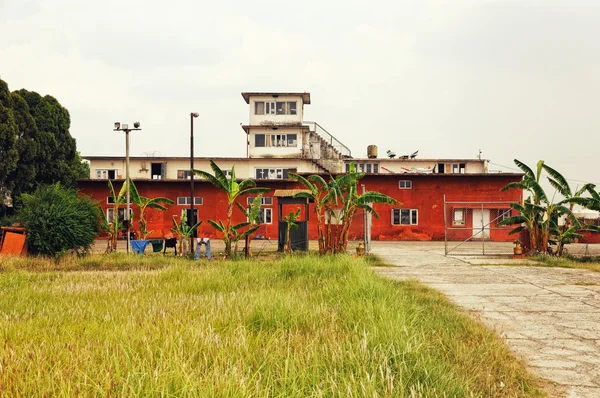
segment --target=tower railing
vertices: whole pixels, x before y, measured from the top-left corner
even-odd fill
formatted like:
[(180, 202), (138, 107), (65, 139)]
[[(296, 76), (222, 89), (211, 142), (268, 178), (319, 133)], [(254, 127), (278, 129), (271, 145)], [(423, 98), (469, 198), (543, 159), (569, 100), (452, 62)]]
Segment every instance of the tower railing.
[(316, 122), (309, 121), (305, 121), (304, 124), (308, 126), (310, 131), (318, 135), (329, 145), (339, 152), (343, 158), (347, 158), (351, 157), (351, 152), (349, 148), (342, 143)]

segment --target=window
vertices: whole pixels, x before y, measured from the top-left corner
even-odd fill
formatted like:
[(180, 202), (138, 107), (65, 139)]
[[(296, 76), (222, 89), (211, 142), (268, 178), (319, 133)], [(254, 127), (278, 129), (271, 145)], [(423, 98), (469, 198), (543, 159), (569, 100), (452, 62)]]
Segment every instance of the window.
[(255, 147), (265, 147), (265, 134), (256, 134), (255, 137)]
[[(262, 197), (262, 201), (261, 204), (264, 205), (272, 205), (272, 197)], [(247, 203), (248, 205), (252, 204), (255, 198), (256, 197), (250, 196), (248, 197), (247, 198)]]
[(106, 203), (109, 204), (114, 204), (115, 202), (115, 198), (111, 196), (107, 196), (107, 198)]
[(465, 225), (465, 209), (454, 209), (453, 218), (453, 225)]
[(282, 147), (287, 146), (286, 134), (272, 134), (271, 136), (270, 134), (270, 139), (271, 147)]
[(296, 111), (297, 103), (295, 102), (289, 102), (287, 103), (288, 107), (288, 114), (295, 115), (297, 114), (297, 109)]
[(231, 170), (222, 170), (226, 177), (230, 177), (231, 175)]
[(511, 209), (498, 209), (498, 215), (497, 222), (499, 223), (504, 220), (510, 217), (511, 217)]
[(96, 169), (96, 178), (99, 179), (113, 179), (117, 178), (117, 170), (115, 169)]
[(266, 108), (265, 114), (274, 114), (276, 113), (275, 102), (265, 102), (265, 110)]
[[(355, 163), (355, 171), (358, 172), (375, 173), (379, 173), (379, 164), (375, 163)], [(347, 174), (350, 170), (350, 163), (346, 163), (345, 168)]]
[(255, 170), (255, 179), (288, 179), (288, 172), (295, 172), (296, 169), (278, 168), (259, 168)]
[(276, 114), (286, 114), (286, 103), (284, 102), (276, 102)]
[[(114, 208), (109, 208), (106, 213), (108, 222), (110, 223), (114, 222)], [(122, 223), (125, 217), (125, 214), (126, 208), (119, 208), (118, 211), (119, 222)], [(133, 209), (130, 208), (130, 218), (133, 218)]]
[[(178, 197), (177, 200), (177, 205), (190, 205), (190, 197), (188, 196), (184, 197)], [(203, 198), (201, 197), (194, 197), (194, 204), (197, 205), (202, 205), (203, 203)]]
[(265, 105), (264, 101), (260, 101), (262, 102), (255, 102), (255, 114), (260, 115), (264, 114), (265, 112)]
[(418, 209), (392, 209), (392, 225), (418, 225)]
[(399, 183), (399, 189), (412, 189), (412, 181), (410, 180), (400, 180)]
[(272, 208), (261, 208), (259, 212), (259, 219), (261, 224), (272, 224)]
[(166, 163), (151, 163), (151, 178), (154, 179), (162, 179), (166, 178)]
[(287, 134), (287, 146), (290, 147), (296, 147), (297, 145), (297, 134)]
[(437, 173), (444, 174), (445, 172), (445, 164), (443, 163), (438, 163), (437, 168)]
[(192, 174), (190, 170), (178, 170), (177, 173), (177, 178), (180, 179), (191, 179), (191, 176)]
[(269, 101), (268, 102), (262, 101), (258, 101), (254, 103), (255, 107), (255, 115), (274, 114), (281, 115), (285, 114), (292, 115), (297, 115), (297, 102)]
[(459, 174), (464, 174), (466, 171), (466, 164), (464, 163), (455, 164), (457, 163), (453, 164), (452, 165), (452, 173)]

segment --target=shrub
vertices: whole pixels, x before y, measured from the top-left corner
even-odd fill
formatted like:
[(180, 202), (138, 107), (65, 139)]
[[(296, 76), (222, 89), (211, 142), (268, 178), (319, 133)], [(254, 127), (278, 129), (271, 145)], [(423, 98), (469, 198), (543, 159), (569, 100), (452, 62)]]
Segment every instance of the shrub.
[(22, 195), (23, 207), (20, 213), (20, 218), (25, 224), (27, 228), (27, 243), (29, 251), (34, 254), (54, 256), (70, 250), (79, 251), (88, 249), (92, 244), (99, 229), (98, 210), (98, 205), (88, 197), (78, 198), (75, 190), (63, 188), (58, 184), (40, 187), (31, 195), (26, 194)]

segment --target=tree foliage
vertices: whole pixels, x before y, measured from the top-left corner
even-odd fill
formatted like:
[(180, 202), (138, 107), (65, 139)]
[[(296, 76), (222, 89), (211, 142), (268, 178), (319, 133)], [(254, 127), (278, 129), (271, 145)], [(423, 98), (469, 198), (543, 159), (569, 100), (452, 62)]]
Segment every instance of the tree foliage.
[(77, 179), (89, 177), (89, 166), (83, 162), (76, 148), (76, 142), (69, 132), (70, 124), (70, 113), (51, 95), (42, 96), (35, 92), (22, 89), (11, 93), (6, 82), (0, 79), (0, 195), (9, 193), (18, 205), (21, 194), (34, 192), (38, 184), (53, 184), (59, 182), (65, 188), (75, 188)]
[(102, 212), (96, 202), (87, 197), (78, 198), (75, 190), (70, 188), (64, 188), (59, 184), (48, 186), (39, 186), (33, 194), (23, 194), (23, 207), (19, 214), (21, 220), (25, 223), (27, 230), (27, 243), (29, 251), (34, 254), (53, 256), (69, 250), (80, 251), (88, 249), (94, 241), (99, 228), (98, 214)]
[[(225, 244), (225, 253), (226, 257), (230, 257), (234, 254), (231, 246), (236, 243), (242, 238), (255, 232), (259, 227), (259, 225), (250, 226), (251, 222), (244, 222), (236, 224), (232, 224), (233, 209), (236, 204), (239, 197), (252, 194), (262, 194), (267, 192), (271, 189), (257, 187), (254, 181), (247, 179), (239, 182), (236, 180), (235, 167), (232, 167), (229, 179), (215, 162), (211, 160), (210, 165), (214, 175), (205, 171), (193, 169), (192, 171), (197, 175), (204, 178), (216, 187), (226, 193), (228, 203), (225, 223), (221, 220), (207, 220), (209, 224), (219, 232), (223, 234), (223, 240)], [(242, 229), (249, 226), (247, 230)]]
[(0, 80), (0, 204), (12, 189), (13, 181), (8, 177), (10, 173), (13, 173), (16, 168), (18, 159), (17, 142), (18, 129), (12, 109), (12, 103), (8, 87), (4, 81)]
[[(566, 243), (572, 242), (576, 238), (583, 236), (578, 232), (583, 228), (573, 213), (573, 208), (576, 203), (587, 204), (586, 200), (580, 196), (594, 187), (588, 183), (574, 193), (564, 176), (541, 160), (537, 163), (535, 172), (525, 164), (515, 159), (515, 164), (523, 171), (524, 175), (522, 181), (510, 183), (501, 190), (505, 191), (511, 189), (522, 189), (529, 193), (529, 197), (524, 200), (523, 204), (512, 202), (511, 207), (520, 213), (504, 220), (499, 225), (517, 225), (510, 233), (518, 233), (525, 229), (529, 235), (530, 245), (527, 249), (532, 253), (549, 253), (555, 251), (550, 248), (556, 246), (556, 254), (562, 255)], [(564, 198), (556, 202), (547, 195), (540, 182), (545, 171), (549, 184)], [(564, 225), (560, 226), (558, 221), (561, 217), (565, 217)]]
[[(400, 204), (396, 200), (384, 194), (374, 191), (365, 192), (361, 194), (358, 193), (358, 182), (366, 173), (355, 172), (354, 163), (350, 163), (350, 172), (333, 177), (327, 182), (320, 175), (312, 175), (307, 178), (291, 172), (289, 176), (303, 185), (308, 191), (296, 193), (295, 197), (308, 199), (314, 202), (314, 211), (316, 215), (319, 247), (320, 254), (342, 253), (346, 252), (350, 229), (357, 211), (361, 209), (378, 218), (378, 214), (372, 206), (373, 203), (391, 205)], [(332, 217), (336, 211), (342, 224), (336, 239), (332, 238)]]

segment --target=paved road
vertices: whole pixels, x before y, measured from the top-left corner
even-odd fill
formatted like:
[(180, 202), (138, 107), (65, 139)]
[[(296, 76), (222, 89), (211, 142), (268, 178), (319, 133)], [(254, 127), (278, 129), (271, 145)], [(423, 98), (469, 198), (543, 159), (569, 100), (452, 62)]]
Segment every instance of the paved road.
[(600, 397), (600, 273), (584, 270), (528, 266), (514, 267), (494, 265), (515, 262), (527, 262), (527, 260), (516, 260), (499, 258), (444, 256), (444, 244), (437, 242), (373, 242), (372, 253), (395, 267), (378, 267), (377, 272), (393, 279), (416, 279), (445, 293), (452, 301), (477, 317), (503, 337), (514, 352), (528, 363), (535, 374), (558, 384), (556, 389), (548, 392), (550, 396), (587, 397)]

